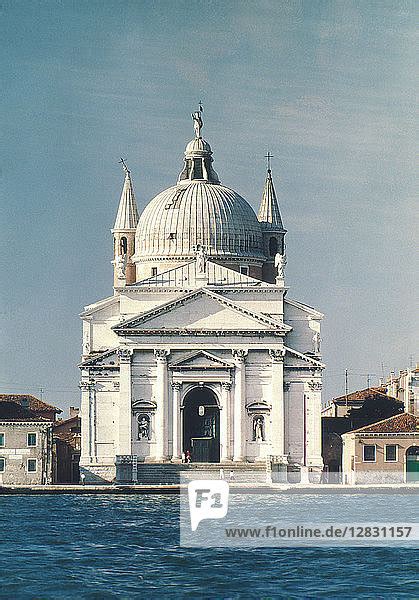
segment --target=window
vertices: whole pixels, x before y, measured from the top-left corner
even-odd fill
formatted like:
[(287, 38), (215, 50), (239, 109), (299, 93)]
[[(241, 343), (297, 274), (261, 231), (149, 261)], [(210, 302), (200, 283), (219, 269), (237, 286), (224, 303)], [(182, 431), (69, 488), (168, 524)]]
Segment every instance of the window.
[(28, 473), (33, 473), (37, 471), (37, 459), (31, 458), (27, 460), (27, 469)]
[(5, 445), (5, 435), (4, 433), (0, 433), (0, 447), (4, 447)]
[(124, 255), (127, 253), (127, 239), (126, 237), (122, 237), (120, 241), (120, 246), (121, 254)]
[(271, 237), (269, 241), (269, 252), (270, 256), (275, 256), (278, 251), (278, 242), (277, 238), (273, 237)]
[(5, 470), (5, 458), (0, 458), (0, 473), (3, 473)]
[(158, 271), (157, 267), (152, 267), (151, 271), (151, 275), (154, 276), (156, 276)]
[(397, 462), (397, 445), (386, 445), (385, 448), (385, 461), (388, 462)]
[(241, 265), (240, 268), (240, 273), (247, 276), (249, 275), (249, 268), (250, 267)]
[(28, 447), (33, 447), (37, 446), (37, 433), (28, 433), (27, 436), (27, 443)]
[(375, 462), (376, 460), (376, 446), (374, 445), (364, 445), (363, 448), (363, 461), (366, 462)]

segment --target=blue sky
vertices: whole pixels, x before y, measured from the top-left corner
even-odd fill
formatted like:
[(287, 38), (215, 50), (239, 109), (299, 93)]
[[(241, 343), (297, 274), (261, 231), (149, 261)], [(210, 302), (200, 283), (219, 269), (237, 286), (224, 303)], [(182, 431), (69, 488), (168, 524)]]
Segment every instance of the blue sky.
[(131, 168), (140, 210), (157, 192), (174, 183), (181, 168), (184, 145), (193, 136), (190, 113), (201, 99), (205, 107), (204, 135), (213, 147), (216, 169), (225, 185), (237, 190), (257, 209), (263, 187), (266, 149), (274, 154), (272, 166), (287, 235), (289, 296), (316, 307), (325, 313), (322, 348), (327, 366), (324, 399), (343, 392), (343, 370), (348, 367), (350, 389), (366, 385), (366, 373), (378, 374), (406, 367), (416, 351), (414, 221), (415, 49), (415, 2), (288, 0), (244, 2), (178, 0), (154, 2), (126, 1), (3, 1), (0, 18), (2, 31), (1, 71), (3, 80), (1, 190), (3, 208), (1, 318), (3, 331), (0, 388), (3, 392), (43, 392), (44, 398), (62, 407), (78, 403), (78, 363), (81, 345), (79, 313), (83, 306), (112, 293), (112, 243), (110, 231), (116, 211), (123, 178), (118, 159), (123, 155)]

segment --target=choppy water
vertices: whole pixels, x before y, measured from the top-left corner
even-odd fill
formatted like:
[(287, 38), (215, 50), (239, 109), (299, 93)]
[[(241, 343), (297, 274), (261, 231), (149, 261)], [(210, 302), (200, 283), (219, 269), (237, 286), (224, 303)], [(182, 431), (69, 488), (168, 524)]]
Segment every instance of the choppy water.
[[(417, 566), (419, 552), (409, 549), (372, 548), (246, 549), (188, 549), (179, 547), (178, 498), (164, 496), (46, 496), (34, 497), (0, 496), (0, 578), (0, 598), (45, 600), (75, 598), (86, 599), (141, 598), (202, 598), (206, 599), (269, 598), (303, 599), (316, 598), (419, 598)], [(400, 497), (400, 501), (412, 515), (417, 497)], [(329, 502), (341, 502), (337, 496)], [(355, 499), (362, 505), (362, 496)], [(392, 506), (396, 515), (399, 508)]]

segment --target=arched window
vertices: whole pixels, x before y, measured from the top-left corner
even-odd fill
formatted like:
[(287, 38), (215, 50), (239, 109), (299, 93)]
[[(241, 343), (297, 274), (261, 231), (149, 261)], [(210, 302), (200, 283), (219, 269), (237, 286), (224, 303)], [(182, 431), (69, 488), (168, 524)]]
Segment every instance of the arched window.
[(121, 237), (120, 242), (120, 246), (121, 254), (123, 255), (127, 253), (127, 238), (125, 237)]
[(278, 250), (278, 242), (277, 238), (273, 237), (271, 237), (269, 241), (269, 252), (270, 256), (274, 256), (277, 254)]

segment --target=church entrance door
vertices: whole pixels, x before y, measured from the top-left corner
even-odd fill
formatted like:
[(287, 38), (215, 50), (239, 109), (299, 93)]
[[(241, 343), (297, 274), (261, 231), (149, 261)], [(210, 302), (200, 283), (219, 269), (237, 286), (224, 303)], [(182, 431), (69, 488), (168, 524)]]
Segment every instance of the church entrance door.
[(192, 389), (186, 396), (184, 400), (183, 417), (183, 452), (190, 451), (192, 462), (220, 462), (220, 453), (219, 430), (220, 426), (219, 411), (215, 395), (209, 388), (203, 387), (198, 387)]

